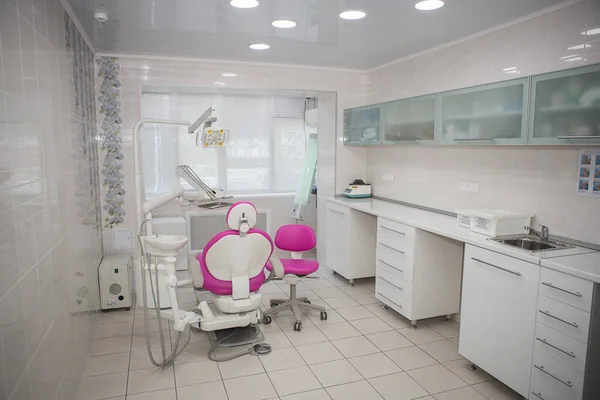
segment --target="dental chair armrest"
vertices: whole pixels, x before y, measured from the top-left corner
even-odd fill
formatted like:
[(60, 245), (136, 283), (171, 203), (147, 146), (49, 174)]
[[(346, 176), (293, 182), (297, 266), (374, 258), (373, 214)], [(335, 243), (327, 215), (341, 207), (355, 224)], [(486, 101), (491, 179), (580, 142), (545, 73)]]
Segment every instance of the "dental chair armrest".
[(269, 261), (270, 261), (273, 269), (265, 282), (266, 283), (275, 278), (281, 279), (284, 277), (285, 273), (283, 265), (280, 260), (278, 256), (273, 252)]

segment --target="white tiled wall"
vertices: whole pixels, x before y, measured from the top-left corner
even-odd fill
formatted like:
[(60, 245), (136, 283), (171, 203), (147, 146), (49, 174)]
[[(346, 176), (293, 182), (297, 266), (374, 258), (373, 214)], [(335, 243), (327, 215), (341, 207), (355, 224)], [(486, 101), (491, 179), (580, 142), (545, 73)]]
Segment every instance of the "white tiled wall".
[[(452, 211), (458, 209), (476, 207), (495, 207), (531, 211), (537, 215), (536, 223), (549, 225), (553, 233), (600, 244), (600, 232), (590, 219), (598, 214), (600, 200), (575, 195), (577, 160), (578, 150), (572, 148), (412, 147), (392, 147), (388, 148), (368, 148), (367, 153), (367, 177), (372, 183), (376, 195)], [(600, 62), (600, 36), (588, 36), (587, 41), (592, 44), (591, 48), (576, 51), (585, 59), (579, 62), (564, 62), (560, 57), (574, 53), (566, 48), (587, 42), (581, 32), (600, 25), (600, 0), (586, 0), (513, 26), (455, 45), (424, 54), (371, 72), (369, 78), (368, 102), (373, 103), (470, 86)], [(479, 182), (479, 195), (458, 193), (459, 181)], [(395, 182), (382, 182), (382, 173), (395, 173)], [(516, 66), (521, 74), (506, 74), (502, 69)]]
[[(97, 306), (97, 288), (96, 269), (102, 256), (100, 227), (98, 219), (98, 179), (93, 82), (92, 53), (65, 14), (59, 0), (0, 0), (0, 399), (45, 399), (74, 398), (81, 371), (77, 366), (87, 358), (95, 317), (86, 309)], [(80, 295), (85, 294), (88, 300), (77, 305), (78, 289)]]
[[(366, 149), (351, 148), (342, 146), (343, 120), (343, 109), (365, 104), (366, 84), (367, 73), (327, 69), (207, 61), (199, 60), (120, 57), (122, 86), (121, 93), (124, 142), (124, 168), (126, 196), (125, 203), (126, 216), (125, 221), (119, 228), (130, 229), (137, 233), (139, 229), (135, 221), (135, 203), (133, 178), (132, 135), (133, 126), (141, 117), (141, 85), (147, 85), (197, 87), (201, 90), (216, 90), (221, 89), (213, 82), (226, 82), (225, 88), (230, 87), (243, 90), (259, 91), (272, 90), (280, 91), (291, 90), (313, 95), (318, 91), (319, 101), (319, 199), (324, 202), (326, 196), (331, 196), (356, 177), (365, 175)], [(110, 231), (105, 230), (105, 252), (116, 253), (110, 246)], [(234, 78), (225, 78), (220, 75), (225, 72), (231, 72), (239, 74)], [(333, 118), (337, 110), (337, 121)], [(319, 206), (319, 212), (326, 209)], [(317, 221), (326, 221), (324, 217)]]

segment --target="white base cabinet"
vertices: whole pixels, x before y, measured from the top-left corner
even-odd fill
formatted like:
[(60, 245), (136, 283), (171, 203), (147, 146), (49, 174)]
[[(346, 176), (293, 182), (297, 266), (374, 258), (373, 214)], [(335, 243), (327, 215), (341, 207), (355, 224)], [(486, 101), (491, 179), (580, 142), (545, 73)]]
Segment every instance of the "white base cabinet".
[(410, 320), (415, 325), (418, 320), (437, 316), (454, 314), (459, 312), (463, 243), (380, 217), (378, 221), (377, 240), (376, 298)]
[(459, 353), (526, 398), (530, 396), (530, 383), (538, 298), (540, 266), (466, 244), (464, 262), (459, 351)]
[(342, 206), (327, 202), (327, 220), (326, 231), (327, 239), (325, 260), (328, 267), (345, 278), (351, 281), (355, 279), (375, 276), (375, 255), (377, 218), (373, 216)]

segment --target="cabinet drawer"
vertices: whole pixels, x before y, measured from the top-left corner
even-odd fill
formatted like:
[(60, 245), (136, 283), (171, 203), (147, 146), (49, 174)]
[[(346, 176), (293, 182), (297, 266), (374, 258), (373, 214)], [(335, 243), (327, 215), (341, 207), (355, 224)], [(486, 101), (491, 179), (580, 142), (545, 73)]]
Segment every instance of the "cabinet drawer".
[(403, 242), (410, 243), (414, 243), (416, 228), (400, 223), (379, 217), (378, 220), (378, 238), (381, 236), (389, 237), (390, 239), (397, 240)]
[(327, 206), (327, 210), (335, 214), (344, 216), (348, 215), (350, 211), (348, 207), (343, 206), (329, 202), (328, 202)]
[(380, 278), (376, 278), (376, 288), (375, 297), (399, 313), (409, 318), (410, 318), (412, 312), (411, 308), (411, 304), (403, 295), (402, 291), (387, 283)]
[(579, 371), (585, 371), (585, 366), (587, 350), (586, 343), (577, 340), (559, 331), (538, 322), (536, 326), (536, 339), (534, 343), (535, 348), (545, 353)]
[(536, 349), (534, 350), (533, 361), (532, 376), (548, 383), (559, 390), (563, 390), (567, 396), (565, 399), (573, 399), (582, 397), (583, 389), (584, 373), (574, 369), (566, 365), (544, 353)]
[(555, 329), (583, 342), (587, 342), (588, 338), (589, 328), (590, 314), (577, 308), (568, 305), (549, 298), (540, 294), (538, 304), (537, 321)]
[(392, 257), (384, 251), (378, 251), (377, 253), (376, 268), (385, 267), (390, 270), (393, 270), (396, 276), (409, 283), (413, 283), (413, 265), (405, 263), (405, 261)]
[(413, 271), (414, 267), (413, 258), (413, 252), (411, 247), (407, 246), (401, 249), (393, 248), (382, 242), (377, 244), (376, 255), (378, 263), (384, 264), (396, 269), (404, 275), (403, 279), (409, 282), (413, 282)]
[(574, 395), (576, 397), (568, 397), (569, 395), (568, 391), (560, 389), (534, 376), (531, 381), (531, 392), (529, 396), (529, 400), (579, 400), (583, 397), (574, 393), (570, 393), (570, 395)]
[(548, 297), (573, 306), (581, 309), (590, 313), (593, 293), (593, 283), (588, 281), (545, 268), (541, 268), (540, 293)]
[(401, 274), (396, 270), (385, 265), (378, 264), (376, 268), (376, 277), (380, 280), (392, 286), (400, 291), (402, 297), (412, 302), (413, 285), (405, 281), (401, 278)]

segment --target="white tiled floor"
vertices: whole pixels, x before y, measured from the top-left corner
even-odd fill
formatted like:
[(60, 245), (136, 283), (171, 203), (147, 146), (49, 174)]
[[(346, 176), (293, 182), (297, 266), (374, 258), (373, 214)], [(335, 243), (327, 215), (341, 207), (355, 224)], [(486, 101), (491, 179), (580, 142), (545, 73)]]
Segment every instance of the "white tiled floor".
[[(255, 400), (270, 399), (293, 400), (412, 400), (504, 400), (519, 399), (518, 395), (481, 370), (471, 371), (467, 369), (468, 362), (458, 354), (459, 324), (445, 322), (443, 318), (421, 321), (416, 331), (411, 329), (407, 320), (391, 310), (384, 310), (374, 296), (374, 283), (372, 279), (358, 280), (352, 289), (338, 275), (322, 272), (319, 280), (308, 280), (297, 288), (315, 304), (324, 305), (328, 310), (328, 321), (321, 321), (318, 313), (304, 315), (302, 332), (293, 332), (293, 318), (288, 312), (275, 316), (272, 325), (260, 325), (265, 335), (265, 341), (273, 346), (273, 353), (262, 357), (248, 356), (217, 364), (207, 359), (208, 339), (205, 333), (193, 332), (191, 341), (177, 359), (175, 365), (162, 371), (152, 365), (148, 358), (143, 330), (143, 314), (140, 309), (105, 313), (100, 316), (101, 322), (95, 333), (91, 356), (84, 367), (79, 398), (89, 400), (195, 400), (201, 398), (213, 400)], [(285, 297), (288, 289), (285, 284), (272, 282), (264, 287), (263, 304), (267, 306), (269, 297)], [(150, 328), (155, 357), (160, 358), (159, 329), (155, 317), (151, 315)], [(173, 332), (165, 330), (166, 339), (170, 342)]]

